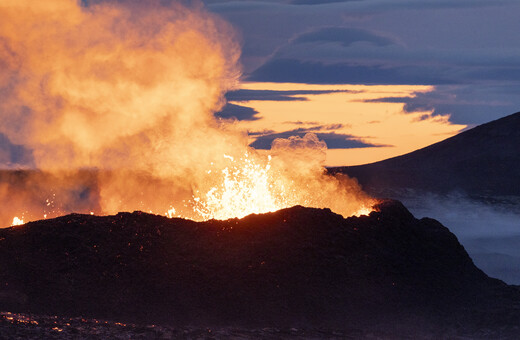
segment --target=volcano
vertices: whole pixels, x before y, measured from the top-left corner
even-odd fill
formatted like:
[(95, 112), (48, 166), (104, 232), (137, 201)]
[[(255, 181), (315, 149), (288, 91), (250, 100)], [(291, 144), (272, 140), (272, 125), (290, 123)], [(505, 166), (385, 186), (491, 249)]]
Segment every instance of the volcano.
[(439, 336), (459, 334), (512, 336), (520, 334), (520, 289), (489, 277), (476, 267), (455, 236), (438, 222), (430, 218), (415, 219), (399, 201), (387, 200), (380, 202), (369, 216), (343, 218), (327, 209), (317, 209), (298, 206), (271, 213), (221, 221), (196, 222), (136, 212), (103, 217), (74, 214), (0, 230), (0, 303), (3, 311), (102, 319), (181, 326), (244, 327), (293, 327), (319, 329), (356, 329), (363, 332), (382, 330), (393, 336), (435, 334)]

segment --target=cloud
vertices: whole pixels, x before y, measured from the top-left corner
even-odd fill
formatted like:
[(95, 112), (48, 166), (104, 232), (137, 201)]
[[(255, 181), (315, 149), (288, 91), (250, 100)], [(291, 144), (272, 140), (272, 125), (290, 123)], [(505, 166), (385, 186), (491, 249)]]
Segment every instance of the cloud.
[[(436, 111), (452, 113), (452, 119), (461, 122), (468, 117), (471, 122), (483, 123), (495, 114), (508, 114), (519, 110), (520, 100), (514, 93), (520, 84), (520, 37), (517, 33), (520, 29), (517, 14), (520, 10), (520, 3), (515, 0), (463, 0), (459, 1), (437, 0), (375, 0), (353, 1), (278, 0), (274, 1), (206, 1), (210, 10), (218, 13), (234, 24), (241, 32), (244, 44), (242, 60), (245, 72), (250, 80), (267, 81), (290, 81), (306, 83), (409, 84), (437, 85), (437, 91), (444, 87), (454, 89), (458, 98), (468, 103), (457, 105), (449, 103), (448, 92), (422, 96), (422, 100), (438, 106), (432, 106)], [(494, 105), (478, 105), (480, 97)]]
[(362, 41), (371, 43), (378, 46), (384, 46), (392, 44), (394, 43), (391, 39), (378, 35), (362, 29), (342, 27), (328, 27), (324, 28), (321, 28), (317, 30), (305, 33), (299, 36), (292, 41), (293, 44), (309, 43), (316, 42), (332, 42), (339, 43), (344, 46), (349, 46), (356, 42)]
[(249, 75), (248, 80), (252, 81), (269, 82), (286, 82), (301, 83), (324, 84), (389, 84), (424, 85), (449, 84), (455, 82), (448, 77), (444, 72), (439, 72), (434, 68), (411, 66), (405, 66), (389, 67), (382, 65), (359, 65), (348, 63), (325, 64), (321, 62), (308, 61), (304, 61), (293, 59), (272, 59)]
[(264, 81), (318, 83), (406, 84), (438, 85), (443, 84), (460, 84), (502, 82), (517, 83), (520, 78), (520, 49), (506, 48), (499, 53), (494, 50), (480, 48), (434, 49), (430, 47), (410, 46), (372, 30), (341, 27), (327, 27), (300, 34), (281, 47), (262, 65), (249, 75), (249, 80)]
[[(269, 150), (274, 140), (281, 138), (286, 139), (292, 136), (304, 137), (306, 134), (311, 132), (315, 134), (318, 138), (326, 143), (328, 149), (350, 149), (355, 148), (378, 147), (382, 147), (387, 145), (377, 145), (364, 142), (359, 140), (359, 138), (348, 134), (341, 134), (333, 132), (316, 132), (324, 129), (324, 125), (311, 128), (301, 128), (283, 132), (277, 133), (270, 132), (266, 133), (261, 133), (260, 135), (250, 146), (258, 149)], [(327, 130), (326, 125), (324, 130)], [(256, 135), (254, 133), (249, 135)]]
[[(329, 26), (350, 26), (355, 23), (356, 28), (365, 29), (380, 27), (380, 31), (408, 40), (402, 34), (413, 37), (424, 33), (433, 35), (444, 27), (449, 28), (450, 34), (446, 34), (445, 42), (459, 41), (458, 33), (468, 27), (468, 34), (484, 31), (484, 35), (479, 34), (480, 41), (476, 41), (477, 45), (492, 43), (489, 32), (500, 32), (506, 36), (511, 36), (517, 26), (514, 22), (515, 18), (509, 14), (518, 10), (518, 3), (513, 0), (461, 0), (457, 1), (399, 0), (390, 1), (384, 0), (356, 1), (304, 1), (305, 5), (299, 1), (217, 1), (205, 0), (210, 10), (223, 16), (242, 32), (244, 39), (244, 59), (248, 65), (253, 57), (267, 57), (294, 37), (306, 32)], [(440, 41), (433, 41), (427, 36), (421, 43), (438, 45)], [(471, 22), (477, 17), (480, 25), (476, 30), (471, 30), (475, 23)], [(502, 31), (503, 23), (512, 22), (508, 31)], [(498, 9), (499, 13), (487, 15), (490, 9)], [(448, 11), (449, 16), (437, 10)], [(488, 25), (490, 30), (484, 30)], [(313, 6), (306, 5), (313, 2)], [(500, 49), (507, 47), (502, 45)], [(466, 40), (467, 36), (461, 38)]]
[(348, 90), (257, 90), (241, 89), (239, 90), (231, 91), (226, 94), (226, 99), (229, 101), (241, 102), (254, 101), (305, 101), (308, 99), (304, 96), (337, 93), (342, 93), (353, 92)]
[[(225, 93), (236, 88), (241, 72), (238, 62), (240, 52), (235, 33), (228, 23), (194, 2), (192, 7), (182, 5), (184, 1), (109, 1), (82, 5), (78, 0), (51, 0), (45, 1), (18, 0), (0, 2), (0, 131), (14, 144), (22, 144), (33, 151), (36, 168), (57, 177), (71, 173), (73, 182), (92, 167), (99, 200), (97, 213), (112, 214), (116, 212), (137, 210), (161, 213), (175, 208), (179, 216), (197, 219), (224, 219), (271, 211), (300, 204), (329, 209), (347, 216), (372, 203), (354, 182), (324, 175), (321, 159), (312, 159), (313, 154), (323, 155), (323, 150), (304, 147), (279, 149), (269, 157), (248, 147), (247, 131), (240, 125), (225, 120), (217, 121), (213, 115), (225, 104)], [(25, 210), (25, 219), (41, 218), (42, 205), (26, 206), (24, 198), (34, 193), (34, 185), (23, 192), (15, 192), (19, 204), (13, 204), (14, 196), (2, 183), (0, 205), (8, 207), (7, 214), (16, 216)], [(90, 196), (82, 184), (79, 192), (60, 183), (61, 190), (74, 196)], [(254, 117), (255, 112), (245, 107), (230, 107), (247, 119)], [(62, 214), (70, 211), (85, 212), (83, 207), (70, 206), (52, 214)], [(251, 188), (261, 195), (251, 195)], [(10, 150), (17, 148), (5, 142)], [(14, 158), (10, 151), (9, 162)]]
[(450, 122), (457, 124), (467, 124), (473, 126), (519, 111), (520, 105), (520, 101), (515, 94), (520, 93), (520, 86), (504, 85), (499, 85), (481, 86), (477, 88), (468, 85), (464, 86), (436, 86), (435, 91), (427, 92), (420, 92), (410, 97), (389, 97), (367, 100), (364, 102), (385, 103), (405, 103), (403, 112), (432, 111), (432, 116), (451, 115)]
[(516, 0), (461, 0), (457, 1), (445, 0), (423, 0), (419, 1), (413, 0), (394, 0), (390, 2), (386, 0), (247, 0), (243, 1), (231, 0), (202, 0), (211, 10), (243, 10), (252, 8), (256, 9), (260, 8), (267, 9), (277, 8), (279, 10), (299, 8), (301, 10), (316, 10), (316, 8), (311, 8), (307, 9), (305, 5), (313, 5), (313, 7), (324, 7), (327, 9), (346, 9), (357, 12), (372, 12), (395, 11), (406, 9), (450, 8), (481, 7), (500, 6), (510, 4), (514, 4)]
[[(293, 122), (287, 121), (282, 124), (301, 125), (311, 125), (311, 127), (303, 128), (299, 128), (295, 130), (290, 130), (299, 133), (307, 133), (311, 132), (313, 133), (321, 131), (329, 131), (336, 130), (348, 127), (350, 127), (349, 125), (341, 124), (332, 124), (322, 125), (317, 122), (305, 122), (299, 121)], [(272, 130), (263, 130), (261, 131), (250, 131), (249, 134), (251, 136), (261, 136), (269, 134), (273, 134), (276, 133)]]
[(236, 119), (242, 121), (250, 121), (257, 120), (260, 118), (256, 116), (259, 112), (253, 108), (234, 104), (228, 102), (221, 111), (215, 113), (216, 118), (217, 117), (228, 119)]
[(339, 27), (326, 27), (303, 33), (295, 37), (281, 47), (263, 64), (248, 75), (248, 80), (268, 82), (286, 82), (324, 84), (420, 85), (435, 85), (435, 91), (419, 94), (411, 98), (388, 98), (375, 100), (379, 102), (405, 102), (405, 112), (424, 111), (432, 111), (434, 115), (451, 115), (450, 122), (465, 124), (479, 124), (517, 111), (520, 106), (520, 98), (514, 94), (520, 90), (520, 49), (505, 45), (498, 49), (477, 47), (443, 48), (411, 45), (375, 30)]
[(361, 0), (290, 0), (289, 3), (295, 5), (321, 5), (333, 3), (337, 3), (355, 1), (363, 1)]

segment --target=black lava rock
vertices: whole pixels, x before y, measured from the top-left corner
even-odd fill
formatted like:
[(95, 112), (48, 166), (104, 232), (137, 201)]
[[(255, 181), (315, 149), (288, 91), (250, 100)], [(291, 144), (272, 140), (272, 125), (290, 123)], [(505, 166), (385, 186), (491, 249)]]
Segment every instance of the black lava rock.
[(343, 218), (327, 209), (315, 209), (298, 206), (271, 213), (224, 221), (213, 220), (199, 223), (182, 219), (174, 219), (138, 212), (103, 217), (74, 214), (0, 230), (0, 309), (5, 311), (92, 318), (185, 326), (296, 327), (340, 329), (383, 329), (396, 334), (474, 332), (489, 330), (502, 336), (520, 333), (520, 294), (518, 288), (488, 277), (476, 267), (454, 235), (434, 219), (415, 219), (402, 204), (396, 201), (382, 201), (369, 216)]

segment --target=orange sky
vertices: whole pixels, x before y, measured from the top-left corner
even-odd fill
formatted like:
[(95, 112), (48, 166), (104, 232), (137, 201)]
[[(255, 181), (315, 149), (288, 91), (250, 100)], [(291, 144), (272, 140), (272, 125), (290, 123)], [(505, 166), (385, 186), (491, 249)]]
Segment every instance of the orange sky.
[(241, 89), (258, 90), (276, 90), (280, 91), (295, 90), (347, 90), (352, 92), (341, 92), (322, 94), (306, 95), (307, 101), (253, 101), (233, 103), (251, 107), (258, 111), (258, 121), (242, 121), (237, 124), (251, 131), (271, 130), (278, 133), (299, 128), (308, 128), (319, 125), (343, 124), (340, 128), (320, 132), (332, 132), (352, 135), (363, 142), (386, 146), (351, 149), (329, 149), (325, 166), (337, 166), (369, 163), (410, 152), (455, 135), (467, 126), (449, 123), (449, 116), (432, 116), (430, 111), (404, 112), (402, 103), (368, 103), (364, 100), (388, 97), (411, 97), (414, 93), (433, 91), (433, 86), (399, 86), (393, 85), (385, 86), (347, 85), (318, 85), (283, 83), (245, 83), (241, 84)]

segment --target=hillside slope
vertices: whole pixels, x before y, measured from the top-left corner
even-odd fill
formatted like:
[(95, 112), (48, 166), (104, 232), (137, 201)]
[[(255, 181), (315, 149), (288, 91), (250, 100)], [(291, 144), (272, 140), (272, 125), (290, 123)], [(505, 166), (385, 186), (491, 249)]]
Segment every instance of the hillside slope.
[(103, 217), (75, 214), (0, 230), (0, 304), (4, 310), (51, 315), (81, 316), (117, 320), (176, 325), (259, 326), (349, 328), (377, 328), (402, 334), (409, 332), (444, 332), (449, 329), (473, 331), (484, 328), (500, 332), (517, 332), (514, 327), (520, 323), (520, 296), (518, 289), (488, 277), (475, 266), (454, 235), (436, 221), (428, 218), (417, 220), (398, 201), (384, 201), (368, 216), (344, 218), (325, 209), (296, 207), (262, 215), (252, 215), (239, 220), (196, 222), (135, 212)]
[(446, 193), (457, 191), (477, 196), (501, 196), (505, 195), (520, 196), (520, 112), (503, 118), (481, 125), (440, 142), (408, 154), (378, 162), (370, 164), (358, 166), (331, 168), (331, 172), (341, 172), (357, 179), (369, 192), (380, 192), (386, 189), (396, 189), (409, 188), (438, 193)]

